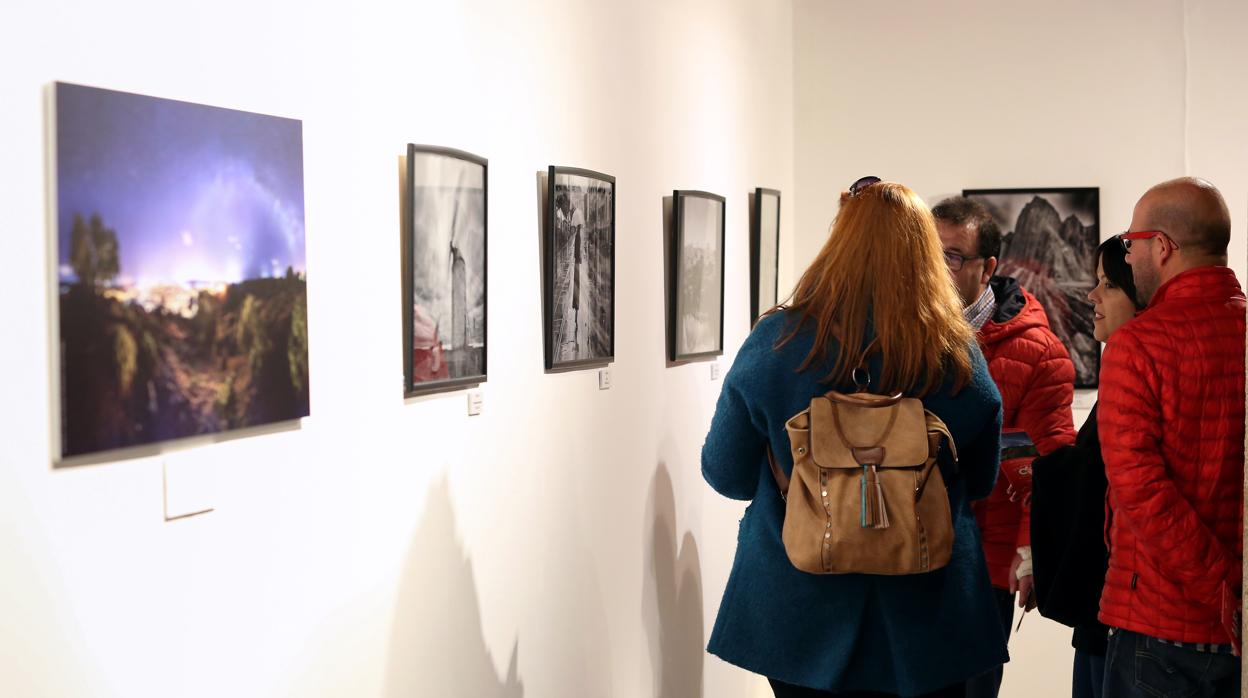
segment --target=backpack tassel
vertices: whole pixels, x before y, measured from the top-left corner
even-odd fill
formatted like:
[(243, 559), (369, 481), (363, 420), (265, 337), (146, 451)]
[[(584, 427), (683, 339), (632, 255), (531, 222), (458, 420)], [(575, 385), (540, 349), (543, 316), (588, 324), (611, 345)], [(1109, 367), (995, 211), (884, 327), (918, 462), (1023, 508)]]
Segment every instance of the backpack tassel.
[(869, 528), (868, 498), (867, 496), (868, 486), (867, 479), (868, 467), (864, 465), (860, 482), (860, 528)]
[(864, 465), (860, 483), (861, 512), (860, 521), (860, 526), (864, 528), (885, 529), (890, 527), (882, 486), (879, 481), (877, 468), (873, 465)]
[(877, 524), (876, 529), (886, 529), (890, 527), (890, 523), (885, 502), (884, 495), (881, 483), (880, 483), (876, 466), (871, 467), (873, 476), (876, 499), (877, 499)]

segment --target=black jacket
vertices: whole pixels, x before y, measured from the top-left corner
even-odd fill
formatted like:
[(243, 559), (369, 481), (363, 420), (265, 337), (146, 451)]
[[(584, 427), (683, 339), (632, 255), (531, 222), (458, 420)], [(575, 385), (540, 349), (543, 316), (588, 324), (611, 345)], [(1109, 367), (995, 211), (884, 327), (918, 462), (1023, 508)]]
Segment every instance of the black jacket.
[(1075, 628), (1073, 644), (1076, 649), (1096, 655), (1105, 655), (1107, 629), (1096, 620), (1108, 562), (1108, 552), (1104, 540), (1104, 530), (1107, 483), (1097, 430), (1095, 406), (1079, 432), (1075, 445), (1060, 448), (1034, 461), (1031, 509), (1031, 536), (1034, 578), (1039, 612), (1045, 617)]

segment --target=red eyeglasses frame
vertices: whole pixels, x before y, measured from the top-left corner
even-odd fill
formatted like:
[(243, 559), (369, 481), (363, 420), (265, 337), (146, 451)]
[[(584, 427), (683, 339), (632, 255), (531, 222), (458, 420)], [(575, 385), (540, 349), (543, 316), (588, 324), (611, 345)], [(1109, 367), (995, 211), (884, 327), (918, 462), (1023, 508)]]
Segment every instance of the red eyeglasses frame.
[(1133, 240), (1149, 239), (1160, 236), (1166, 238), (1176, 250), (1180, 247), (1172, 238), (1162, 231), (1156, 230), (1147, 230), (1145, 231), (1134, 231), (1122, 233), (1116, 236), (1119, 240), (1125, 250), (1129, 252), (1131, 248), (1131, 244)]

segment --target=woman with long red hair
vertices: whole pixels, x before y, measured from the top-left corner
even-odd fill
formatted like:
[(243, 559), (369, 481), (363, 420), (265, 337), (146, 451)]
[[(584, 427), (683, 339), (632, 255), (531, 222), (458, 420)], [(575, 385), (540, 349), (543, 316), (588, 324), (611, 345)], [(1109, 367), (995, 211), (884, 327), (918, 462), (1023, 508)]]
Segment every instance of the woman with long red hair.
[[(1000, 400), (953, 287), (930, 210), (914, 192), (902, 185), (865, 177), (841, 195), (841, 207), (827, 242), (799, 281), (789, 301), (762, 317), (740, 350), (727, 377), (702, 454), (703, 476), (716, 491), (730, 498), (752, 501), (741, 522), (737, 553), (708, 649), (725, 660), (768, 677), (776, 696), (962, 696), (966, 679), (1008, 660), (970, 503), (991, 493), (999, 465)], [(916, 575), (808, 574), (791, 565), (780, 536), (786, 507), (766, 463), (769, 446), (783, 471), (792, 471), (792, 460), (785, 422), (829, 390), (853, 391), (852, 374), (866, 356), (870, 392), (917, 397), (949, 426), (960, 458), (956, 472), (945, 472), (955, 535), (951, 561), (941, 569)]]

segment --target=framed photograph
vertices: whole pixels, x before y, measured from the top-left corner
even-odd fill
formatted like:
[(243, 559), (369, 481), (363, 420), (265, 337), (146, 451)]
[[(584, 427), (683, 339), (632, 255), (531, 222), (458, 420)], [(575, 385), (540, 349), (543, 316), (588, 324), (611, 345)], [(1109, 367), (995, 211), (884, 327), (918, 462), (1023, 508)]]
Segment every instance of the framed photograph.
[(725, 212), (725, 199), (721, 196), (701, 191), (675, 190), (673, 200), (674, 227), (670, 257), (672, 282), (669, 302), (670, 360), (679, 361), (722, 355), (723, 351)]
[(780, 192), (772, 189), (756, 188), (754, 196), (750, 234), (750, 297), (751, 301), (750, 322), (751, 328), (759, 317), (778, 303), (778, 271), (780, 216)]
[(1096, 251), (1100, 243), (1099, 188), (1001, 189), (967, 189), (962, 194), (983, 204), (995, 218), (1002, 231), (1002, 250), (996, 274), (1013, 277), (1039, 300), (1046, 312), (1052, 330), (1064, 343), (1076, 368), (1075, 388), (1096, 388), (1099, 382), (1100, 346), (1093, 336), (1093, 307), (1087, 296), (1097, 282), (1095, 275)]
[(296, 419), (310, 414), (302, 136), (301, 121), (64, 83), (53, 86), (57, 305), (60, 459)]
[(545, 216), (544, 254), (545, 353), (547, 370), (555, 370), (607, 365), (614, 359), (615, 276), (615, 177), (588, 170), (551, 166), (549, 170)]
[(404, 315), (406, 392), (407, 396), (457, 389), (486, 382), (487, 336), (487, 159), (454, 149), (409, 144), (407, 149), (405, 193), (404, 278), (405, 308)]

